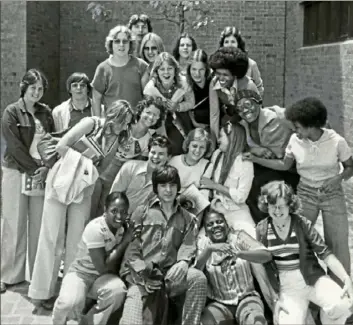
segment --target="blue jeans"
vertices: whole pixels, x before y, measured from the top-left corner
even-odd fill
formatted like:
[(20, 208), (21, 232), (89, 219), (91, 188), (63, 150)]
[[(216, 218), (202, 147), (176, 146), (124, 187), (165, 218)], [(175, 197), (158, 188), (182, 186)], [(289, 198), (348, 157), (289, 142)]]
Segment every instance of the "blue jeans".
[[(350, 274), (351, 263), (348, 243), (349, 229), (347, 209), (345, 198), (342, 186), (337, 187), (336, 189), (329, 193), (322, 192), (320, 189), (311, 187), (300, 182), (297, 188), (297, 193), (301, 201), (302, 207), (301, 214), (315, 224), (321, 210), (322, 214), (325, 241), (328, 246), (343, 265), (348, 274)], [(332, 274), (330, 274), (334, 280), (340, 284), (341, 282)]]

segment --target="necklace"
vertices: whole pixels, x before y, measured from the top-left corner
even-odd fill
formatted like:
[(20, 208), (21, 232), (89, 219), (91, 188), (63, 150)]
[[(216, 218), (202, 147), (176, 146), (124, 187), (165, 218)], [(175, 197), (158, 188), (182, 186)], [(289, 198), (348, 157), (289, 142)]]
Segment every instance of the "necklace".
[(186, 165), (191, 167), (192, 166), (197, 165), (195, 164), (197, 163), (193, 164), (188, 163), (186, 159), (186, 155), (183, 155), (183, 160)]
[(281, 231), (288, 225), (286, 224), (282, 224), (282, 225), (274, 223), (273, 224), (274, 226)]

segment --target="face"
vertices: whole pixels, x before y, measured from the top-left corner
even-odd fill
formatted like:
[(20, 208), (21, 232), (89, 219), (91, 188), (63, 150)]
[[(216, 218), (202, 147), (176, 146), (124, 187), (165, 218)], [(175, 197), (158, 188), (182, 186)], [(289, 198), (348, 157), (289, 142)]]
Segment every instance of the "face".
[(113, 55), (116, 55), (122, 57), (127, 56), (129, 52), (130, 46), (130, 42), (128, 37), (125, 33), (121, 32), (115, 36), (115, 37), (113, 41)]
[(175, 68), (171, 65), (169, 65), (167, 61), (164, 61), (160, 67), (157, 72), (159, 78), (163, 85), (164, 84), (170, 84), (173, 82), (175, 75)]
[(219, 148), (223, 153), (227, 152), (229, 145), (229, 140), (227, 135), (224, 130), (225, 129), (221, 129), (220, 134), (218, 141)]
[(82, 81), (76, 81), (71, 83), (70, 86), (70, 92), (72, 96), (73, 99), (87, 99), (88, 94), (88, 90), (87, 85), (84, 81), (80, 80)]
[(164, 184), (158, 184), (157, 187), (157, 193), (158, 197), (162, 202), (169, 203), (174, 202), (175, 199), (177, 194), (177, 185), (173, 183), (168, 183)]
[(271, 218), (276, 221), (281, 222), (285, 221), (289, 216), (289, 207), (284, 198), (278, 198), (276, 204), (268, 204), (268, 211)]
[(182, 38), (180, 39), (179, 48), (179, 53), (182, 58), (188, 59), (190, 56), (192, 52), (192, 43), (191, 39), (187, 38)]
[(307, 127), (305, 127), (298, 122), (294, 122), (295, 132), (297, 135), (299, 139), (308, 139), (310, 136), (310, 132), (311, 128)]
[(206, 216), (205, 223), (205, 232), (212, 242), (216, 243), (225, 242), (227, 238), (228, 234), (228, 227), (223, 216), (217, 213), (213, 212), (212, 212)]
[(233, 85), (235, 78), (228, 69), (216, 69), (215, 73), (222, 88), (229, 88)]
[(147, 59), (149, 63), (154, 62), (158, 54), (158, 48), (155, 42), (150, 40), (146, 42), (143, 49), (145, 58)]
[(149, 152), (148, 162), (149, 166), (153, 169), (164, 166), (167, 162), (169, 158), (168, 154), (168, 150), (167, 148), (163, 148), (157, 145), (153, 145), (155, 146), (152, 146)]
[(24, 92), (24, 97), (23, 97), (26, 102), (35, 103), (39, 101), (42, 97), (44, 93), (44, 89), (43, 84), (41, 80), (38, 80), (36, 83), (29, 85), (25, 93)]
[(137, 40), (141, 41), (144, 36), (148, 33), (148, 28), (146, 23), (140, 21), (135, 24), (131, 26), (131, 32), (133, 33)]
[(156, 124), (160, 117), (160, 111), (155, 105), (151, 105), (147, 107), (142, 111), (140, 119), (142, 123), (146, 125), (146, 127), (150, 128)]
[(249, 98), (242, 98), (237, 102), (236, 109), (240, 117), (248, 123), (251, 123), (257, 120), (260, 112), (261, 106), (253, 100)]
[(207, 145), (206, 141), (198, 140), (192, 140), (189, 145), (187, 154), (190, 159), (198, 162), (205, 154), (207, 149)]
[(238, 43), (236, 37), (232, 35), (225, 37), (223, 44), (224, 47), (233, 47), (237, 48), (238, 47)]
[(128, 217), (128, 205), (121, 199), (116, 199), (116, 200), (112, 202), (106, 210), (105, 214), (108, 224), (114, 228), (118, 228), (120, 227), (127, 221)]
[(194, 82), (199, 83), (203, 83), (205, 80), (206, 68), (203, 62), (192, 62), (191, 66), (190, 67), (190, 75)]

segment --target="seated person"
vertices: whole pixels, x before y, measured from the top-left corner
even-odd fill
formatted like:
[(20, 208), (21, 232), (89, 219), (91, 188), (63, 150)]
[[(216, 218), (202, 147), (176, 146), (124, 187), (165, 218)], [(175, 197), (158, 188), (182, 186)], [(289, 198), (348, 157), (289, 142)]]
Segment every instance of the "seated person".
[[(259, 206), (261, 210), (268, 214), (267, 218), (258, 223), (256, 228), (257, 238), (271, 253), (273, 259), (264, 265), (271, 284), (273, 299), (276, 303), (274, 309), (274, 324), (307, 324), (306, 319), (310, 301), (321, 307), (321, 324), (345, 324), (346, 320), (352, 313), (353, 285), (350, 277), (337, 257), (332, 253), (310, 221), (297, 214), (300, 204), (298, 197), (294, 194), (293, 189), (282, 181), (272, 181), (261, 188), (261, 194), (259, 198)], [(344, 285), (343, 289), (326, 274), (319, 264), (317, 257), (323, 261), (336, 277), (340, 279)]]
[(72, 319), (80, 322), (83, 316), (82, 313), (84, 309), (87, 296), (94, 298), (97, 302), (91, 309), (85, 317), (89, 324), (100, 325), (106, 324), (111, 314), (122, 306), (126, 295), (126, 286), (116, 273), (117, 265), (127, 246), (138, 233), (138, 228), (135, 228), (129, 223), (128, 214), (129, 203), (125, 193), (115, 192), (106, 197), (105, 214), (89, 222), (83, 233), (81, 241), (79, 244), (76, 258), (69, 269), (63, 280), (59, 296), (55, 303), (53, 313), (53, 324), (57, 325), (62, 324), (66, 324), (68, 320)]
[[(207, 281), (205, 276), (201, 271), (191, 267), (196, 253), (196, 240), (197, 234), (196, 218), (179, 205), (176, 199), (180, 186), (180, 180), (177, 169), (168, 165), (153, 171), (152, 177), (153, 191), (157, 196), (146, 205), (138, 207), (132, 215), (132, 219), (136, 225), (143, 225), (141, 237), (133, 241), (126, 251), (120, 273), (122, 278), (128, 283), (128, 292), (120, 325), (143, 324), (144, 299), (164, 287), (169, 297), (174, 297), (186, 294), (182, 314), (182, 325), (199, 325), (202, 311), (205, 305), (207, 290)], [(160, 277), (156, 279), (158, 272)]]
[(204, 223), (206, 233), (206, 237), (199, 238), (198, 243), (198, 250), (196, 267), (204, 271), (208, 280), (208, 301), (201, 318), (201, 325), (215, 325), (227, 320), (229, 321), (235, 319), (238, 325), (253, 324), (263, 325), (267, 323), (264, 313), (264, 306), (259, 294), (255, 291), (250, 262), (261, 263), (269, 260), (270, 254), (265, 248), (243, 230), (231, 230), (228, 225), (224, 215), (211, 209), (205, 214)]

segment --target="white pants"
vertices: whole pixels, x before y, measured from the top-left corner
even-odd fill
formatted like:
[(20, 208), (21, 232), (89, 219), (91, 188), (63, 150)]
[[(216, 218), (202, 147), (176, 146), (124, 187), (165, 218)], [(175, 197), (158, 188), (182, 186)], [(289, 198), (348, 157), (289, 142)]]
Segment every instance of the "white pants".
[(29, 274), (31, 278), (36, 254), (41, 223), (44, 200), (44, 196), (28, 196), (21, 193), (22, 175), (18, 170), (2, 167), (2, 195), (1, 202), (2, 206), (1, 221), (1, 281), (7, 284), (15, 284), (24, 281), (26, 277), (27, 243), (28, 245), (28, 258)]
[(94, 275), (86, 274), (70, 270), (66, 275), (63, 280), (59, 296), (55, 303), (52, 317), (54, 325), (65, 325), (68, 320), (75, 320), (80, 322), (83, 316), (82, 312), (85, 306), (87, 296), (98, 301), (84, 317), (88, 324), (101, 325), (105, 325), (112, 313), (120, 308), (124, 302), (126, 294), (126, 287), (123, 281), (116, 275), (110, 274), (106, 274), (99, 277)]
[(351, 315), (350, 309), (351, 303), (347, 297), (341, 298), (342, 289), (331, 279), (327, 276), (323, 276), (318, 279), (314, 286), (307, 286), (299, 269), (291, 271), (280, 271), (280, 278), (281, 285), (280, 290), (280, 296), (289, 314), (281, 311), (279, 315), (279, 325), (291, 325), (296, 324), (300, 325), (305, 324), (309, 303), (310, 301), (322, 308), (320, 312), (321, 320), (322, 325), (331, 325), (335, 324), (340, 325), (345, 324), (346, 319)]
[[(65, 255), (64, 262), (65, 268), (64, 275), (75, 258), (78, 244), (81, 239), (82, 233), (90, 215), (91, 197), (87, 195), (81, 203), (72, 203), (68, 206), (54, 199), (46, 199), (44, 205), (42, 223), (39, 238), (38, 249), (35, 261), (32, 279), (29, 289), (28, 296), (33, 299), (38, 299), (43, 300), (51, 298), (55, 293), (57, 278), (64, 249), (65, 247)], [(67, 219), (67, 233), (65, 237), (66, 221)]]

